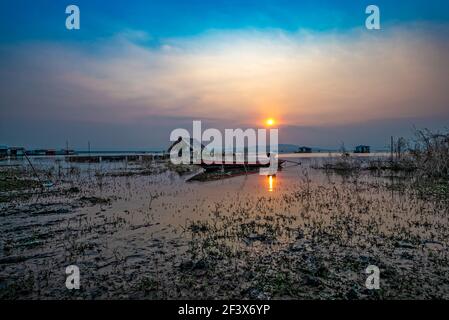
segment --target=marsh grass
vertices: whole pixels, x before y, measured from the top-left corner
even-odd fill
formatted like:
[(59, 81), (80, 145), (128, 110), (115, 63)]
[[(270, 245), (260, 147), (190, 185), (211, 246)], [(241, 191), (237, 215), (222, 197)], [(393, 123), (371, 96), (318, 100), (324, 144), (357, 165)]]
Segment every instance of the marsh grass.
[(415, 138), (411, 143), (411, 155), (421, 175), (430, 178), (449, 179), (449, 132), (443, 133), (436, 133), (426, 129), (424, 130), (416, 130), (415, 134)]
[[(447, 210), (416, 198), (414, 188), (409, 185), (400, 191), (404, 196), (401, 202), (392, 201), (383, 191), (389, 184), (364, 185), (360, 181), (358, 186), (351, 184), (329, 187), (303, 182), (299, 189), (283, 194), (281, 204), (276, 198), (263, 197), (255, 199), (245, 199), (238, 203), (223, 207), (206, 221), (191, 221), (184, 230), (191, 235), (189, 254), (192, 268), (181, 269), (184, 273), (195, 274), (195, 263), (205, 262), (207, 272), (201, 274), (209, 280), (199, 280), (206, 286), (201, 289), (208, 291), (206, 287), (217, 273), (232, 273), (238, 280), (232, 283), (238, 287), (243, 297), (259, 299), (274, 298), (315, 298), (372, 299), (415, 296), (426, 297), (434, 296), (447, 297), (448, 292), (442, 286), (434, 290), (420, 293), (419, 288), (435, 270), (448, 270), (444, 263), (448, 259), (447, 252), (428, 250), (427, 242), (446, 243), (445, 237), (448, 233)], [(382, 268), (385, 278), (383, 291), (372, 292), (363, 287), (363, 272), (368, 264), (375, 264)], [(419, 268), (421, 260), (432, 261), (430, 270), (421, 267), (422, 277), (411, 277), (407, 274), (409, 282), (407, 286), (397, 286), (404, 274), (399, 262), (404, 260)], [(351, 284), (350, 278), (360, 279), (356, 286)], [(279, 204), (286, 214), (272, 213), (280, 211)]]
[[(448, 262), (449, 217), (447, 203), (420, 196), (410, 175), (375, 175), (366, 170), (355, 170), (347, 175), (334, 175), (332, 170), (323, 171), (304, 167), (299, 169), (293, 181), (282, 184), (282, 172), (279, 179), (282, 186), (271, 193), (245, 188), (222, 191), (222, 184), (184, 184), (176, 171), (166, 170), (150, 175), (108, 175), (108, 168), (93, 166), (86, 171), (61, 168), (60, 181), (51, 192), (35, 195), (25, 202), (5, 204), (0, 249), (0, 276), (7, 280), (0, 293), (5, 299), (24, 298), (68, 298), (105, 299), (115, 298), (172, 299), (212, 298), (243, 299), (357, 299), (416, 298), (449, 298), (449, 288), (447, 284)], [(64, 265), (79, 263), (87, 283), (84, 291), (72, 297), (64, 288)], [(382, 289), (375, 292), (366, 290), (364, 270), (370, 263), (381, 267)], [(28, 275), (21, 266), (24, 262), (35, 265), (32, 275), (33, 282), (21, 283)], [(215, 189), (213, 201), (201, 193)], [(444, 194), (447, 190), (443, 183), (437, 193)], [(131, 165), (116, 170), (134, 170)], [(21, 178), (31, 177), (32, 173), (24, 172)]]

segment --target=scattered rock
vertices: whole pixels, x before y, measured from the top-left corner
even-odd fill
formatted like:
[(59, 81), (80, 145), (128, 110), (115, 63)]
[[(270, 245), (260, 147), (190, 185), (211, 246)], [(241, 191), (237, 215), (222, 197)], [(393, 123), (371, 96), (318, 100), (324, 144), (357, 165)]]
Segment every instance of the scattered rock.
[(310, 275), (305, 275), (304, 278), (304, 284), (308, 286), (317, 287), (321, 285), (321, 280), (317, 277)]
[(79, 199), (82, 202), (87, 202), (93, 205), (97, 205), (98, 204), (102, 205), (106, 205), (111, 203), (111, 200), (109, 199), (102, 198), (93, 196), (89, 197), (84, 196)]
[(346, 294), (346, 298), (350, 300), (355, 300), (359, 298), (359, 293), (353, 288), (351, 288)]
[(256, 288), (251, 288), (253, 289), (249, 289), (249, 293), (250, 299), (259, 300), (268, 300), (270, 299), (270, 295), (269, 294), (262, 291)]
[(436, 241), (426, 240), (427, 241), (423, 241), (424, 246), (428, 249), (437, 251), (442, 250), (444, 249), (444, 245), (441, 243)]
[(190, 271), (201, 270), (205, 270), (208, 268), (208, 264), (206, 261), (202, 260), (197, 261), (195, 262), (191, 260), (187, 261), (185, 261), (180, 263), (179, 267), (181, 271)]
[(416, 248), (415, 247), (414, 245), (409, 242), (403, 241), (400, 241), (396, 242), (395, 246), (399, 248), (412, 249)]

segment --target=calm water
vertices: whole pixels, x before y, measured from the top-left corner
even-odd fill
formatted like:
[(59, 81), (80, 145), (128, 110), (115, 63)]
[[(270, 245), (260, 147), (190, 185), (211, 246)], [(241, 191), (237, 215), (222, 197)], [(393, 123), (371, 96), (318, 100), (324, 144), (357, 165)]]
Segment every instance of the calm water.
[[(298, 232), (314, 241), (316, 234), (332, 235), (336, 244), (345, 243), (344, 247), (353, 254), (364, 251), (367, 244), (372, 245), (372, 254), (387, 261), (395, 259), (385, 245), (377, 247), (378, 243), (399, 239), (418, 242), (429, 241), (437, 242), (446, 248), (449, 234), (447, 207), (419, 198), (412, 193), (396, 186), (403, 186), (404, 177), (378, 176), (365, 172), (350, 176), (343, 176), (312, 169), (329, 156), (322, 154), (289, 154), (280, 157), (291, 161), (274, 178), (256, 174), (209, 182), (185, 182), (187, 177), (164, 169), (165, 164), (153, 164), (150, 168), (160, 168), (152, 174), (122, 176), (121, 173), (138, 171), (141, 166), (137, 163), (68, 164), (61, 158), (31, 158), (40, 176), (54, 181), (55, 185), (43, 194), (39, 192), (21, 201), (0, 204), (3, 214), (1, 226), (0, 275), (5, 287), (31, 273), (42, 288), (39, 294), (34, 286), (27, 295), (51, 297), (67, 295), (59, 284), (64, 275), (64, 266), (73, 263), (82, 266), (91, 280), (92, 288), (86, 291), (88, 296), (107, 298), (133, 291), (142, 274), (158, 274), (167, 289), (166, 295), (176, 297), (179, 293), (171, 293), (172, 279), (178, 272), (175, 266), (192, 256), (192, 250), (199, 250), (199, 255), (209, 252), (192, 245), (193, 241), (211, 241), (233, 252), (250, 252), (259, 256), (258, 246), (248, 246), (255, 239), (270, 237), (270, 243), (263, 247), (263, 252), (282, 252), (294, 242)], [(113, 290), (98, 290), (98, 280), (102, 278), (120, 283), (120, 287)], [(26, 165), (26, 162), (11, 162), (2, 165)], [(371, 154), (370, 157), (381, 157), (385, 154)], [(11, 257), (16, 257), (18, 262), (8, 262)], [(323, 242), (320, 251), (330, 245)], [(435, 266), (430, 266), (429, 274), (433, 274)], [(195, 296), (187, 292), (181, 296)], [(68, 192), (76, 187), (78, 192)], [(415, 263), (423, 263), (417, 257)], [(43, 274), (48, 278), (44, 284)], [(444, 250), (442, 258), (448, 253)]]

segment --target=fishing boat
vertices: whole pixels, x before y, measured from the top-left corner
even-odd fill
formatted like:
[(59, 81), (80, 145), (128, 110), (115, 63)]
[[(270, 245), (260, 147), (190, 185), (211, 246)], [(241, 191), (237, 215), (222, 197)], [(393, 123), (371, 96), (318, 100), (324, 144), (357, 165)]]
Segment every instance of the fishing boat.
[[(252, 171), (256, 170), (260, 168), (266, 168), (270, 166), (270, 163), (264, 164), (261, 163), (257, 161), (256, 163), (240, 162), (235, 161), (232, 163), (218, 163), (208, 164), (203, 162), (200, 166), (207, 172), (212, 172), (220, 170), (233, 170)], [(278, 160), (278, 168), (281, 168), (282, 166), (285, 162), (285, 160), (279, 159)]]

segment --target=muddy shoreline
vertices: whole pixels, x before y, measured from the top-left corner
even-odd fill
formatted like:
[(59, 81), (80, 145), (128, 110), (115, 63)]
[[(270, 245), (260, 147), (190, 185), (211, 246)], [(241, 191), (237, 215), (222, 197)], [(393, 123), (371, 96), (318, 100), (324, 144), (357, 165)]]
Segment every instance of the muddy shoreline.
[[(42, 191), (29, 182), (35, 180), (31, 171), (23, 165), (1, 168), (3, 181), (14, 181), (14, 190), (1, 188), (0, 297), (4, 299), (352, 299), (449, 299), (448, 263), (449, 215), (447, 202), (431, 197), (423, 197), (408, 178), (373, 174), (367, 171), (344, 176), (313, 169), (312, 162), (280, 172), (270, 190), (265, 177), (250, 175), (209, 182), (185, 182), (185, 171), (179, 172), (163, 163), (134, 163), (111, 168), (93, 164), (78, 166), (47, 162), (36, 165), (39, 173), (55, 182), (53, 186)], [(70, 291), (65, 288), (65, 267), (74, 264), (81, 270), (81, 290)], [(368, 290), (365, 286), (367, 265), (377, 265), (381, 271), (381, 290)], [(32, 187), (16, 188), (24, 184)]]

